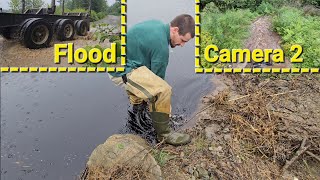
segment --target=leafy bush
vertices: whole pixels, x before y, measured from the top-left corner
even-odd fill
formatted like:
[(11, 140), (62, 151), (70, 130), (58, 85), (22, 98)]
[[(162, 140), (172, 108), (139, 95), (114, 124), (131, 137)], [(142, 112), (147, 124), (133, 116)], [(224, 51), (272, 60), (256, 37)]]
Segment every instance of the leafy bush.
[(203, 10), (203, 12), (210, 13), (220, 13), (220, 12), (219, 8), (214, 4), (216, 3), (211, 2), (207, 4)]
[[(258, 15), (249, 11), (251, 10), (228, 10), (224, 13), (208, 13), (205, 9), (201, 15), (202, 20), (201, 21), (201, 55), (203, 55), (205, 47), (210, 44), (214, 44), (218, 46), (219, 49), (238, 49), (243, 47), (243, 43), (249, 35), (249, 28), (253, 19)], [(208, 62), (207, 64), (202, 56), (201, 58), (202, 65), (209, 67)], [(218, 64), (214, 65), (218, 67)]]
[(93, 22), (99, 20), (99, 18), (96, 12), (95, 11), (91, 11), (90, 20)]
[(109, 42), (111, 42), (111, 43), (117, 40), (120, 40), (120, 35), (113, 35), (109, 38)]
[(304, 16), (302, 11), (292, 7), (284, 7), (279, 10), (278, 15), (274, 18), (273, 22), (273, 26), (275, 30), (282, 36), (282, 46), (286, 55), (292, 57), (296, 52), (290, 52), (291, 46), (295, 44), (301, 45), (303, 49), (302, 57), (305, 61), (301, 64), (294, 63), (294, 66), (299, 67), (320, 67), (320, 28), (319, 30), (320, 24), (320, 17)]
[(263, 2), (257, 7), (256, 12), (263, 15), (265, 15), (274, 14), (276, 11), (276, 9), (271, 3), (267, 2)]
[(115, 29), (117, 28), (113, 26), (105, 23), (101, 23), (96, 26), (97, 30), (95, 31), (94, 35), (98, 40), (99, 38), (100, 43), (113, 36), (114, 36), (114, 32), (113, 34), (114, 29)]
[(202, 29), (210, 33), (214, 37), (216, 45), (220, 48), (229, 48), (227, 49), (236, 48), (241, 48), (243, 44), (243, 40), (247, 38), (249, 34), (249, 27), (253, 19), (255, 19), (256, 15), (248, 10), (229, 10), (225, 13), (211, 14), (204, 14), (202, 17)]

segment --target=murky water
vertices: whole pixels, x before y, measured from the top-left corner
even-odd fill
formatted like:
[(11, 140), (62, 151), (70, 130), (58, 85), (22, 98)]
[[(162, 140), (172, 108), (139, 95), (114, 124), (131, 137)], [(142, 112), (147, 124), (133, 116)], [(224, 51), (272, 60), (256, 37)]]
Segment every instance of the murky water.
[[(22, 179), (27, 180), (46, 179), (55, 180), (74, 179), (83, 169), (91, 152), (97, 145), (102, 143), (111, 135), (119, 132), (127, 121), (129, 105), (125, 91), (113, 85), (105, 73), (80, 73), (76, 74), (58, 73), (45, 74), (41, 73), (26, 74), (16, 73), (1, 74), (1, 180), (8, 180)], [(194, 39), (182, 48), (178, 47), (171, 50), (166, 79), (173, 88), (172, 106), (173, 113), (187, 117), (194, 112), (201, 96), (208, 92), (211, 88), (210, 76), (194, 74)], [(184, 13), (193, 14), (194, 8), (193, 1), (178, 0), (174, 1), (167, 0), (163, 1), (138, 0), (128, 2), (128, 21), (129, 27), (138, 22), (152, 18), (159, 19), (169, 23), (177, 15)]]

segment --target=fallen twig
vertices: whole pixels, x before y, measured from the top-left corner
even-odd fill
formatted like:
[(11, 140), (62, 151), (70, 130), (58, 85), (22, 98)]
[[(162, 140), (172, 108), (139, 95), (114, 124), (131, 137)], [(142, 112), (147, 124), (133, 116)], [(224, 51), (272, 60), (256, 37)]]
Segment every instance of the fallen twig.
[(307, 151), (307, 150), (310, 146), (311, 145), (305, 146), (307, 138), (305, 137), (303, 140), (299, 149), (295, 154), (295, 156), (293, 158), (292, 157), (290, 161), (286, 161), (285, 165), (282, 168), (282, 173), (288, 169), (300, 156), (301, 155), (305, 152)]
[(306, 153), (314, 158), (320, 162), (320, 157), (316, 155), (309, 151), (306, 151)]

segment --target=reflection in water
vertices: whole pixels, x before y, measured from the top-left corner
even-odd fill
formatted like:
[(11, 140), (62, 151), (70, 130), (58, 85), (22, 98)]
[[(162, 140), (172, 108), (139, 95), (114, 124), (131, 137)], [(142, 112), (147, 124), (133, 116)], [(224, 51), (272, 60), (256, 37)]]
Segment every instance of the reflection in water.
[[(154, 141), (154, 131), (152, 131), (150, 118), (145, 110), (138, 114), (133, 114), (128, 104), (127, 94), (112, 83), (104, 73), (95, 74), (87, 73), (58, 73), (44, 74), (40, 73), (32, 74), (9, 73), (1, 75), (1, 180), (9, 180), (20, 179), (27, 180), (46, 179), (55, 180), (74, 179), (84, 168), (88, 157), (96, 146), (102, 143), (112, 134), (131, 130)], [(201, 96), (208, 92), (211, 88), (210, 76), (194, 74), (194, 39), (181, 48), (171, 49), (166, 79), (173, 89), (172, 104), (172, 113), (178, 115), (172, 117), (172, 128), (180, 127), (183, 121), (194, 112)], [(144, 20), (153, 18), (169, 22), (177, 15), (184, 13), (194, 14), (194, 1), (178, 0), (165, 0), (161, 1), (151, 0), (128, 1), (128, 26)], [(127, 128), (123, 128), (123, 124), (127, 124)], [(137, 128), (136, 123), (141, 123)], [(141, 6), (147, 7), (141, 10)]]

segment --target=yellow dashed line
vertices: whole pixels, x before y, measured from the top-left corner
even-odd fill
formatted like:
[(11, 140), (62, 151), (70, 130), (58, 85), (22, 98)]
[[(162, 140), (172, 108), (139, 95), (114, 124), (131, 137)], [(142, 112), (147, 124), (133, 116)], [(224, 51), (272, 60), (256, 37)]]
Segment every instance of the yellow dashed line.
[(68, 72), (77, 72), (77, 68), (75, 67), (69, 67), (68, 70)]
[(98, 67), (97, 70), (97, 72), (106, 72), (106, 68), (104, 67)]
[(38, 72), (38, 69), (40, 68), (36, 67), (30, 67), (29, 70), (29, 72)]
[(67, 67), (60, 67), (58, 68), (59, 72), (67, 72)]
[(241, 73), (242, 72), (242, 68), (234, 68), (233, 71), (233, 73)]
[(319, 73), (319, 68), (311, 68), (311, 73)]
[(300, 68), (291, 68), (291, 73), (300, 73)]
[(204, 71), (204, 69), (202, 68), (195, 68), (195, 73), (203, 73)]
[[(124, 72), (125, 70), (125, 68), (123, 67), (117, 67), (116, 70), (118, 72)], [(114, 72), (115, 70), (114, 69), (111, 71), (108, 70), (108, 72)]]
[(280, 68), (272, 68), (272, 73), (280, 73), (281, 72)]
[(29, 72), (29, 68), (27, 67), (20, 67), (20, 72)]
[(96, 67), (87, 67), (87, 72), (96, 72)]
[(87, 68), (85, 67), (78, 67), (78, 72), (86, 72), (87, 70)]
[[(109, 72), (123, 72), (125, 71), (125, 67), (116, 67), (118, 68), (112, 67), (1, 67), (0, 72), (4, 73), (13, 72), (41, 72), (39, 73), (48, 72), (98, 72), (102, 73)], [(195, 70), (196, 73), (229, 73), (227, 74), (234, 73), (288, 73), (319, 73), (320, 69), (318, 68), (204, 68), (196, 67)], [(196, 62), (199, 63), (199, 64), (195, 64), (200, 66), (200, 63), (201, 62)], [(200, 61), (199, 58), (195, 58), (198, 60), (196, 61)]]
[(251, 73), (252, 71), (252, 69), (250, 68), (244, 68), (243, 71), (245, 73)]
[(57, 72), (58, 70), (58, 68), (56, 67), (49, 67), (49, 72)]
[(107, 67), (107, 72), (115, 72), (115, 67)]
[(213, 72), (213, 68), (205, 68), (204, 71), (205, 69), (205, 73), (212, 73)]

